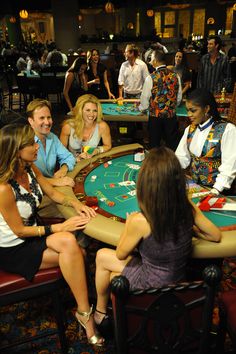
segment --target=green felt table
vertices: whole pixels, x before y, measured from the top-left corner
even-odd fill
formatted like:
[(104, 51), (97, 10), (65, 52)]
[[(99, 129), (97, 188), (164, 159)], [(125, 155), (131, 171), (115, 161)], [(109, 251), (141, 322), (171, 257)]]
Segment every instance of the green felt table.
[[(100, 100), (102, 106), (104, 118), (105, 121), (128, 121), (143, 122), (147, 122), (148, 120), (148, 116), (146, 113), (142, 113), (138, 110), (137, 105), (139, 101), (140, 100), (131, 99), (127, 99), (123, 100), (123, 105), (119, 105), (115, 100), (107, 100), (103, 99), (105, 100)], [(184, 103), (177, 107), (176, 113), (177, 117), (187, 117), (187, 110), (186, 112), (185, 104)]]
[[(84, 191), (87, 196), (97, 196), (99, 208), (106, 212), (118, 218), (122, 221), (126, 218), (126, 212), (130, 213), (139, 210), (136, 197), (136, 182), (141, 163), (141, 162), (134, 161), (134, 153), (116, 157), (110, 159), (100, 160), (99, 164), (97, 165), (86, 175), (84, 183)], [(210, 211), (203, 214), (219, 227), (225, 230), (234, 228), (236, 229), (236, 212)], [(194, 203), (198, 201), (198, 199), (194, 199)], [(96, 180), (93, 180), (93, 176), (95, 176)]]
[[(110, 187), (109, 184), (122, 181), (127, 178), (134, 180), (137, 178), (137, 170), (130, 169), (130, 166), (125, 166), (124, 162), (139, 164), (133, 161), (133, 154), (136, 149), (142, 147), (140, 144), (128, 144), (130, 145), (118, 146), (111, 149), (111, 151), (98, 155), (91, 159), (82, 161), (78, 163), (73, 171), (67, 174), (76, 180), (74, 191), (75, 195), (87, 194), (91, 196), (96, 195), (100, 196), (98, 213), (96, 217), (89, 222), (84, 231), (89, 236), (113, 246), (117, 245), (120, 236), (124, 229), (124, 224), (126, 213), (137, 209), (137, 203), (136, 198), (123, 198), (124, 195), (133, 191), (133, 185), (129, 186)], [(193, 247), (192, 258), (218, 258), (236, 256), (236, 233), (235, 218), (231, 216), (220, 213), (211, 212), (206, 215), (222, 229), (222, 239), (220, 243), (211, 242), (198, 238), (193, 238)], [(74, 194), (71, 187), (57, 187), (58, 190), (68, 195)], [(71, 207), (61, 206), (64, 212), (68, 217), (71, 216)], [(107, 200), (115, 202), (115, 206), (110, 206), (104, 201)], [(104, 162), (113, 161), (108, 167), (104, 167)], [(95, 182), (90, 181), (93, 175), (97, 176)], [(113, 172), (118, 173), (117, 178)], [(100, 192), (105, 195), (102, 198)], [(104, 174), (108, 174), (106, 178)], [(116, 162), (119, 162), (118, 167)]]

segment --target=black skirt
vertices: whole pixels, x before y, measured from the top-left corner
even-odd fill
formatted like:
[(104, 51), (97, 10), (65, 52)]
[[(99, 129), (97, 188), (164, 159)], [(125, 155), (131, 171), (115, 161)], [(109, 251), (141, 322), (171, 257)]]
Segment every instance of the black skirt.
[(46, 237), (37, 238), (33, 237), (31, 238), (27, 238), (24, 242), (19, 245), (11, 247), (0, 247), (0, 269), (7, 272), (11, 273), (15, 273), (23, 276), (26, 280), (31, 281), (39, 269), (42, 261), (42, 256), (44, 251), (47, 247), (46, 242)]

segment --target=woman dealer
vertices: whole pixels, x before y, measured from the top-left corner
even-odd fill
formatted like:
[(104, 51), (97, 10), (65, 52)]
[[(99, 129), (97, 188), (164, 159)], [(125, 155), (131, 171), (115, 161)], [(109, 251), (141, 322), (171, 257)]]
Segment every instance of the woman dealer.
[(217, 109), (217, 105), (214, 97), (212, 93), (205, 89), (196, 89), (189, 94), (186, 101), (186, 107), (191, 124), (185, 129), (184, 133), (175, 153), (184, 169), (189, 168), (192, 177), (194, 181), (202, 185), (213, 188), (210, 190), (214, 194), (225, 193), (229, 194), (233, 191), (230, 190), (236, 175), (236, 127), (231, 123), (221, 118)]

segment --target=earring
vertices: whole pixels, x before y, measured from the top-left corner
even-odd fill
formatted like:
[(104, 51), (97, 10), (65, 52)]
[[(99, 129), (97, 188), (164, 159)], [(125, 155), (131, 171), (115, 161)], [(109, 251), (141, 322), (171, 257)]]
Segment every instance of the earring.
[(207, 111), (204, 116), (205, 116), (205, 120), (208, 120), (210, 117), (209, 113)]

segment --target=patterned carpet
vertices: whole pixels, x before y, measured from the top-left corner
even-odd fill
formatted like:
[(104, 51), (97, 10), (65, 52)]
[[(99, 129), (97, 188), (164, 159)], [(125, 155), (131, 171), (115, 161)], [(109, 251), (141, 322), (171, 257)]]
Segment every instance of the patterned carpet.
[[(0, 347), (4, 344), (10, 343), (24, 336), (34, 336), (38, 334), (47, 333), (56, 328), (56, 326), (52, 312), (52, 305), (50, 299), (43, 297), (39, 299), (23, 302), (9, 306), (4, 307), (0, 309)], [(69, 349), (68, 354), (89, 354), (87, 353), (95, 354), (101, 351), (106, 354), (111, 354), (115, 353), (113, 341), (107, 341), (104, 348), (96, 350), (91, 346), (87, 344), (85, 332), (80, 336), (79, 331), (79, 327), (74, 315), (76, 307), (72, 296), (69, 289), (64, 289), (61, 294), (66, 312), (66, 318), (67, 322), (66, 335), (68, 342)], [(60, 344), (57, 335), (53, 335), (42, 339), (36, 340), (32, 343), (23, 344), (15, 348), (6, 349), (1, 351), (1, 354), (55, 354), (60, 353)], [(94, 260), (97, 249), (102, 247), (101, 243), (95, 241), (89, 246), (88, 253), (88, 277), (89, 291), (91, 299), (95, 299), (94, 275), (95, 267)]]

